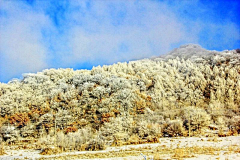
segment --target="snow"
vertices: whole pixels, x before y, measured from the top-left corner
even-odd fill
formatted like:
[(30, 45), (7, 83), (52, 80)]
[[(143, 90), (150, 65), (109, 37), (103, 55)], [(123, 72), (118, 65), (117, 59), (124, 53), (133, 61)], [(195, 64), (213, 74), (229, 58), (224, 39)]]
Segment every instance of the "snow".
[[(4, 160), (25, 159), (30, 159), (49, 158), (53, 159), (59, 157), (67, 157), (70, 159), (71, 155), (90, 154), (107, 153), (112, 151), (119, 152), (130, 151), (134, 149), (140, 149), (148, 148), (165, 147), (173, 149), (179, 147), (179, 148), (186, 147), (195, 147), (193, 146), (202, 147), (218, 147), (223, 148), (231, 146), (236, 146), (240, 147), (240, 136), (232, 136), (230, 137), (188, 137), (166, 138), (160, 138), (160, 143), (148, 144), (130, 145), (115, 147), (109, 147), (105, 150), (101, 151), (82, 151), (66, 152), (54, 155), (40, 155), (40, 150), (12, 150), (9, 146), (5, 149), (6, 155), (0, 156), (0, 160)], [(190, 160), (201, 159), (218, 159), (216, 158), (223, 159), (233, 159), (237, 160), (240, 159), (240, 153), (232, 153), (224, 154), (226, 153), (223, 149), (219, 155), (195, 155), (195, 157), (189, 158), (185, 158)], [(135, 160), (144, 159), (142, 154), (138, 156), (121, 157), (107, 158), (101, 158), (101, 160), (125, 160), (123, 159)], [(171, 155), (163, 155), (163, 158), (171, 158)], [(146, 157), (149, 159), (153, 158), (153, 156)], [(99, 158), (95, 159), (90, 160), (99, 160)]]

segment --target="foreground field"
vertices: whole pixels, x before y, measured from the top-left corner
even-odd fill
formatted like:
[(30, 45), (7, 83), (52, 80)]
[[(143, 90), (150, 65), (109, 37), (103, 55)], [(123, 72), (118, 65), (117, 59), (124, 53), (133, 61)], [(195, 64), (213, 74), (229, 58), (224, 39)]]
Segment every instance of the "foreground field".
[[(41, 150), (35, 150), (31, 149), (19, 150), (17, 146), (5, 146), (5, 155), (0, 156), (0, 159), (4, 160), (23, 159), (37, 159), (41, 160), (46, 159), (57, 159), (61, 160), (66, 159), (101, 159), (108, 160), (112, 159), (125, 160), (129, 159), (134, 160), (140, 160), (145, 158), (150, 160), (152, 159), (156, 160), (165, 159), (231, 159), (235, 160), (240, 159), (240, 136), (232, 136), (228, 137), (194, 137), (164, 138), (160, 138), (159, 143), (146, 144), (134, 145), (121, 146), (117, 147), (109, 147), (102, 151), (84, 151), (64, 152), (59, 154), (47, 155), (41, 155)], [(54, 150), (54, 147), (51, 149)]]

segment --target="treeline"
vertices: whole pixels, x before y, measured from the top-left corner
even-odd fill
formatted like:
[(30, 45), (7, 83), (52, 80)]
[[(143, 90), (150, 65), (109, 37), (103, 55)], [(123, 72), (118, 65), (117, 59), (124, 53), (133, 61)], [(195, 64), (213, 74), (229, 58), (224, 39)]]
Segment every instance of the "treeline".
[(220, 52), (204, 50), (194, 45), (187, 45), (175, 50), (166, 56), (153, 59), (146, 59), (124, 63), (119, 63), (107, 66), (95, 67), (91, 70), (53, 69), (48, 69), (35, 74), (25, 74), (22, 80), (13, 80), (6, 84), (0, 82), (0, 139), (9, 143), (31, 138), (39, 141), (43, 145), (55, 145), (63, 149), (91, 150), (102, 149), (107, 145), (133, 144), (155, 142), (162, 136), (182, 136), (205, 135), (210, 133), (211, 129), (216, 129), (221, 135), (240, 133), (240, 116), (239, 112), (240, 106), (240, 54), (233, 50)]

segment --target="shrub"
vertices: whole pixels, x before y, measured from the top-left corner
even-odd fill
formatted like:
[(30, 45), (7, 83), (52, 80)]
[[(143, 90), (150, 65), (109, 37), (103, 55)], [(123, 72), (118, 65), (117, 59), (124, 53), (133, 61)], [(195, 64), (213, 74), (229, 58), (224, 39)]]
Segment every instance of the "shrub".
[(132, 127), (133, 119), (126, 116), (127, 117), (122, 117), (110, 118), (110, 122), (104, 124), (100, 129), (98, 133), (99, 137), (104, 140), (105, 143), (109, 145), (113, 145), (112, 144), (114, 140), (114, 135), (118, 133), (127, 133), (127, 137), (124, 138), (128, 139), (129, 137), (129, 136), (132, 132)]
[(86, 144), (91, 141), (94, 137), (93, 135), (93, 131), (88, 127), (84, 127), (86, 128), (79, 129), (75, 132), (70, 132), (67, 134), (61, 131), (57, 132), (56, 139), (56, 145), (64, 150), (70, 150), (68, 149), (75, 150), (86, 150)]
[(149, 129), (147, 127), (148, 123), (146, 122), (148, 121), (140, 120), (135, 124), (137, 125), (133, 126), (133, 134), (135, 134), (139, 136), (141, 138), (147, 137), (149, 134)]
[(184, 121), (184, 125), (187, 131), (190, 123), (191, 130), (196, 131), (198, 131), (202, 129), (200, 128), (206, 127), (210, 124), (210, 120), (211, 120), (210, 116), (204, 109), (191, 106), (189, 107), (184, 107), (182, 110), (181, 114), (182, 118)]
[(140, 144), (141, 140), (140, 142), (140, 137), (137, 135), (134, 135), (130, 136), (130, 137), (128, 141), (128, 143), (133, 144)]
[(184, 132), (183, 123), (181, 120), (171, 120), (169, 121), (164, 124), (163, 125), (163, 135), (166, 136), (172, 137), (183, 136)]
[(106, 148), (106, 147), (103, 140), (99, 139), (91, 139), (90, 141), (86, 143), (84, 150), (92, 151), (103, 150)]
[(238, 133), (239, 135), (240, 131), (240, 116), (235, 116), (233, 117), (232, 117), (230, 121), (229, 128), (233, 131)]

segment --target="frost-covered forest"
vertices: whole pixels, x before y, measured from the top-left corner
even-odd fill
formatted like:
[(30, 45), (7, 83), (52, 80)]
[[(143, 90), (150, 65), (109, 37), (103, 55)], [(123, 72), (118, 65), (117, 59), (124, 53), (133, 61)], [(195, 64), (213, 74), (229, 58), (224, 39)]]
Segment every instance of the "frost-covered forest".
[(21, 80), (15, 79), (7, 83), (0, 83), (0, 142), (15, 143), (25, 140), (33, 139), (39, 142), (39, 145), (56, 145), (64, 150), (72, 149), (77, 150), (93, 150), (104, 149), (105, 146), (114, 145), (146, 143), (157, 142), (159, 137), (192, 136), (200, 135), (209, 136), (214, 133), (223, 136), (236, 134), (240, 132), (240, 54), (239, 50), (224, 51), (220, 52), (206, 50), (197, 45), (184, 45), (163, 56), (155, 58), (114, 64), (114, 65), (93, 67), (92, 70), (52, 69), (43, 70), (42, 72), (25, 74)]

